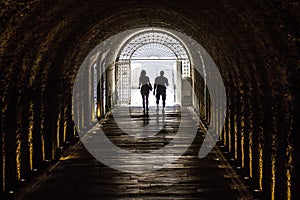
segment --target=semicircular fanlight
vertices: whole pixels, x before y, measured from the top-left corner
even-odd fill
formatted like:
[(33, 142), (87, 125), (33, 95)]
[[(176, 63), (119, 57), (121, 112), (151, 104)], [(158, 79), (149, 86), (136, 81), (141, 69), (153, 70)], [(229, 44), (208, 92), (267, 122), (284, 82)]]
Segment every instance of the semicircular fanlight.
[(125, 44), (120, 52), (119, 56), (118, 56), (120, 60), (131, 59), (143, 59), (156, 58), (181, 59), (188, 59), (186, 51), (181, 43), (177, 40), (171, 36), (162, 32), (154, 31), (152, 32), (147, 32), (137, 35), (133, 37)]
[(142, 46), (135, 51), (132, 56), (131, 59), (153, 59), (151, 58), (158, 59), (176, 59), (176, 55), (169, 48), (164, 45), (155, 43), (151, 43)]

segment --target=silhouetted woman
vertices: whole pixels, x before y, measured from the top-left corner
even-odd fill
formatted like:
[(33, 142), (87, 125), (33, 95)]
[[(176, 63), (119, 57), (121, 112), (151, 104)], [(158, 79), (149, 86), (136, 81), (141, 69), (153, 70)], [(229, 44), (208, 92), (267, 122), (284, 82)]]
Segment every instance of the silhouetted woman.
[(148, 76), (146, 76), (146, 71), (144, 70), (142, 70), (141, 73), (139, 80), (139, 87), (141, 92), (143, 105), (144, 113), (145, 111), (145, 107), (147, 111), (149, 110), (148, 105), (149, 91), (152, 90), (152, 87)]

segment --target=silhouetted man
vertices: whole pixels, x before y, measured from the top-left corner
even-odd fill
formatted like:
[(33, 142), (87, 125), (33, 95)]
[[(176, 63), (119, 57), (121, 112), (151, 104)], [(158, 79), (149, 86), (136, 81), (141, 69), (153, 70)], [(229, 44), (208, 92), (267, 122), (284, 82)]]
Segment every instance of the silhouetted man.
[(165, 76), (164, 78), (164, 71), (160, 71), (160, 76), (159, 76), (155, 78), (154, 87), (153, 95), (155, 95), (155, 89), (156, 91), (156, 97), (157, 111), (159, 108), (159, 104), (160, 96), (162, 96), (163, 105), (163, 109), (165, 108), (166, 92), (166, 88), (169, 84), (168, 85), (168, 80)]

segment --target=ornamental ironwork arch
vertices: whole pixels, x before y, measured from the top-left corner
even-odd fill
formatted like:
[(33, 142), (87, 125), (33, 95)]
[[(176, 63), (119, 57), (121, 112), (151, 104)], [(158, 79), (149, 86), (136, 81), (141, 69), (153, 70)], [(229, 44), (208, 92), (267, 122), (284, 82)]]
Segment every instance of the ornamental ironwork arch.
[(117, 104), (123, 104), (127, 105), (130, 104), (130, 94), (131, 90), (130, 85), (130, 77), (131, 61), (134, 60), (176, 60), (178, 67), (183, 79), (191, 76), (191, 69), (190, 60), (185, 47), (177, 38), (170, 34), (162, 31), (155, 30), (151, 30), (136, 34), (127, 40), (121, 48), (117, 57), (116, 64), (117, 74), (116, 78), (117, 84)]

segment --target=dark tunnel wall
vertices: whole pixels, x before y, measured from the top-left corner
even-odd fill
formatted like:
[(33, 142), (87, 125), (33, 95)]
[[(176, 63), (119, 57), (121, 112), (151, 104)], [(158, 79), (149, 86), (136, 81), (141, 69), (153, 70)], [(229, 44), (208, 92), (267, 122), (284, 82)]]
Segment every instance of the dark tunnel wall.
[(299, 71), (300, 64), (299, 33), (300, 1), (228, 1), (224, 0), (202, 1), (182, 1), (178, 0), (168, 1), (140, 1), (136, 0), (120, 1), (113, 0), (77, 1), (29, 1), (23, 2), (1, 1), (1, 80), (0, 90), (1, 98), (1, 157), (2, 163), (1, 190), (3, 194), (18, 187), (21, 179), (29, 179), (34, 169), (44, 165), (46, 160), (56, 159), (59, 155), (59, 148), (74, 140), (75, 132), (72, 120), (71, 93), (77, 70), (85, 57), (99, 42), (121, 31), (131, 28), (156, 26), (177, 30), (190, 36), (201, 44), (210, 54), (219, 68), (227, 91), (228, 109), (225, 127), (221, 139), (231, 157), (236, 159), (237, 165), (243, 167), (243, 173), (251, 177), (253, 186), (263, 191), (264, 199), (299, 199), (299, 146), (297, 142), (299, 131)]

